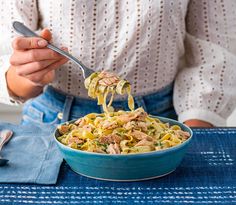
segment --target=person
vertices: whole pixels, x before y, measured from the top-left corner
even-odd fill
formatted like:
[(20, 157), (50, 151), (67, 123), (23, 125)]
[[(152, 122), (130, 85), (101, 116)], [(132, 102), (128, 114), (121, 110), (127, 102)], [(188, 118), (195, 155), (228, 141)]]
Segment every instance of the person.
[[(22, 124), (36, 123), (41, 124), (56, 124), (80, 117), (91, 112), (101, 112), (101, 106), (97, 105), (95, 100), (89, 98), (83, 84), (84, 80), (80, 68), (72, 62), (46, 47), (50, 41), (57, 46), (61, 47), (79, 59), (88, 67), (96, 71), (104, 70), (115, 73), (131, 82), (136, 107), (142, 107), (150, 114), (173, 118), (178, 116), (178, 120), (190, 126), (206, 127), (217, 126), (225, 126), (227, 118), (235, 107), (236, 103), (236, 95), (234, 91), (236, 86), (236, 26), (236, 2), (232, 0), (177, 0), (173, 1), (165, 0), (128, 0), (76, 1), (50, 0), (46, 2), (41, 0), (21, 1), (8, 0), (8, 1), (0, 0), (1, 16), (0, 27), (1, 31), (0, 46), (0, 102), (8, 104), (15, 104), (24, 103)], [(12, 28), (12, 22), (17, 20), (22, 22), (33, 30), (39, 33), (42, 37), (17, 37)], [(126, 98), (117, 96), (113, 105), (116, 110), (127, 109)]]

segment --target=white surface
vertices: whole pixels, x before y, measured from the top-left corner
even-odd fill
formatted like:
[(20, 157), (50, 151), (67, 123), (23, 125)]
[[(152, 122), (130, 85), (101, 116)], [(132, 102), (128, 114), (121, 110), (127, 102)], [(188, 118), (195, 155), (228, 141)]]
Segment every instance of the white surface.
[(231, 115), (227, 120), (227, 126), (229, 126), (236, 127), (236, 108), (233, 113)]
[[(21, 118), (21, 107), (11, 106), (0, 104), (0, 121), (5, 122), (9, 122), (18, 124), (20, 122)], [(227, 126), (231, 126), (236, 127), (236, 109), (228, 119), (227, 122)]]

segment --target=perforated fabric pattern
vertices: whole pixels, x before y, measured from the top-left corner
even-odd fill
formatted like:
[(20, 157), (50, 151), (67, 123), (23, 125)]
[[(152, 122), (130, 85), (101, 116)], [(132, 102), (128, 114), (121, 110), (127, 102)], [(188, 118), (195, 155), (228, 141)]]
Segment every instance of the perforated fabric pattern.
[[(225, 125), (225, 120), (235, 107), (236, 99), (235, 89), (236, 85), (236, 29), (235, 25), (236, 19), (236, 2), (232, 0), (138, 0), (131, 1), (127, 0), (102, 1), (92, 0), (66, 1), (60, 0), (56, 2), (52, 0), (14, 1), (2, 1), (0, 5), (2, 20), (0, 24), (0, 30), (3, 35), (0, 40), (1, 47), (0, 54), (0, 61), (4, 61), (1, 56), (11, 53), (10, 43), (15, 34), (11, 28), (11, 21), (16, 20), (22, 21), (34, 30), (47, 27), (53, 32), (53, 43), (58, 46), (66, 46), (73, 55), (78, 58), (86, 65), (96, 71), (105, 70), (115, 72), (130, 81), (132, 85), (132, 91), (134, 95), (144, 95), (158, 91), (175, 80), (174, 103), (180, 121), (194, 118), (208, 121), (215, 125)], [(52, 84), (56, 89), (88, 99), (87, 92), (84, 87), (82, 74), (79, 68), (71, 61), (56, 70), (56, 78)], [(0, 102), (6, 102), (6, 87), (5, 91), (0, 93)], [(6, 86), (2, 80), (0, 86), (1, 90)], [(1, 75), (4, 76), (4, 69), (0, 68)], [(180, 59), (185, 59), (185, 64), (180, 63)]]

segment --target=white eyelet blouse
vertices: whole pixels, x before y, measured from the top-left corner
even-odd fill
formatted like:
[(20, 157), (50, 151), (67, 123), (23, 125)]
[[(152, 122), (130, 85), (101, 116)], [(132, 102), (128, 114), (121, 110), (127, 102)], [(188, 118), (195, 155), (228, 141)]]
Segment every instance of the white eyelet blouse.
[[(11, 26), (13, 20), (21, 21), (35, 31), (47, 27), (53, 32), (53, 43), (58, 46), (65, 46), (69, 48), (69, 52), (80, 59), (84, 64), (96, 71), (105, 69), (114, 72), (124, 77), (131, 82), (133, 95), (146, 95), (157, 91), (175, 80), (174, 93), (174, 105), (181, 122), (190, 119), (198, 119), (207, 121), (217, 126), (224, 126), (227, 118), (236, 105), (236, 0), (230, 0), (93, 0), (7, 0), (0, 0), (0, 102), (11, 103), (6, 84), (5, 73), (9, 66), (9, 59), (12, 52), (11, 41), (16, 35)], [(52, 85), (59, 90), (81, 97), (88, 98), (84, 85), (81, 71), (73, 62), (69, 62), (56, 71), (56, 77)]]

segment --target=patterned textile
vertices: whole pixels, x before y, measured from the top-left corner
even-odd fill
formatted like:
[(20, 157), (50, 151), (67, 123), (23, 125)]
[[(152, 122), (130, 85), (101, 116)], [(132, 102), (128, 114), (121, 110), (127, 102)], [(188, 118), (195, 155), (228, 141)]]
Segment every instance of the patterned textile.
[(15, 125), (7, 123), (0, 123), (0, 130), (7, 129), (12, 130), (14, 134), (12, 138), (3, 148), (1, 152), (1, 156), (8, 159), (9, 161), (7, 165), (0, 168), (0, 182), (19, 183), (53, 184), (56, 183), (61, 164), (63, 160), (61, 155), (52, 136), (55, 129), (55, 126), (49, 126), (45, 125), (35, 126), (38, 124), (22, 125)]
[(194, 129), (194, 137), (188, 151), (181, 164), (172, 174), (158, 179), (148, 181), (123, 183), (100, 181), (80, 176), (76, 174), (64, 162), (61, 168), (58, 181), (56, 186), (24, 184), (0, 184), (0, 204), (40, 204), (134, 204), (221, 204), (229, 204), (231, 205), (236, 203), (236, 149), (236, 128), (214, 128), (212, 129)]

